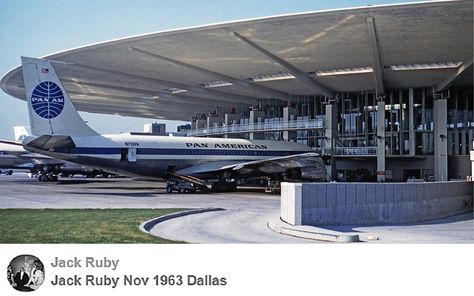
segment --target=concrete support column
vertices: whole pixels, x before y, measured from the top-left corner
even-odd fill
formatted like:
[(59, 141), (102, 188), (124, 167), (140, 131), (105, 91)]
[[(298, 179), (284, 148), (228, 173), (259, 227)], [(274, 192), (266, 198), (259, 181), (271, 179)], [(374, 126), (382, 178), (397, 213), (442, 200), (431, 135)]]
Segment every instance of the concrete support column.
[(414, 156), (416, 152), (416, 142), (414, 126), (414, 92), (413, 88), (410, 88), (409, 91), (409, 120), (409, 154), (410, 156)]
[(378, 101), (377, 104), (377, 162), (377, 182), (384, 182), (385, 180), (385, 122), (385, 101)]
[[(249, 124), (255, 124), (262, 123), (264, 122), (265, 114), (263, 111), (252, 110), (250, 111), (249, 120)], [(249, 135), (249, 139), (253, 140), (254, 139), (263, 139), (263, 133), (259, 132), (250, 132)]]
[(336, 147), (337, 127), (337, 112), (336, 114), (337, 109), (335, 104), (327, 104), (325, 107), (325, 145), (323, 148), (330, 151), (331, 155), (331, 164), (329, 169), (328, 174), (331, 180), (335, 180), (337, 174), (336, 163), (336, 159), (334, 156)]
[(447, 145), (448, 141), (447, 134), (447, 103), (446, 99), (434, 99), (434, 111), (433, 109), (434, 117), (434, 173), (436, 181), (444, 181), (448, 180), (448, 156)]
[(206, 123), (207, 123), (205, 119), (196, 119), (192, 124), (192, 128), (195, 130), (204, 128), (206, 127)]
[[(470, 155), (471, 165), (471, 175), (469, 179), (469, 180), (473, 181), (474, 180), (474, 148), (471, 148), (472, 150), (469, 151)], [(470, 143), (470, 147), (474, 147), (474, 143), (472, 143), (472, 138), (470, 137), (469, 139)], [(474, 182), (472, 182), (473, 186), (473, 200), (474, 198)], [(471, 136), (471, 133), (470, 134)]]
[[(470, 179), (473, 180), (474, 180), (474, 150), (471, 150), (470, 152), (471, 168), (471, 175)], [(474, 182), (473, 185), (474, 187)]]
[(207, 119), (207, 127), (209, 128), (213, 128), (216, 122), (219, 126), (221, 124), (221, 120), (219, 116), (208, 116)]
[(337, 125), (336, 108), (334, 104), (329, 104), (325, 105), (325, 138), (326, 136), (325, 147), (322, 148), (329, 149), (336, 146), (332, 145), (332, 143), (334, 143), (336, 135), (337, 127)]
[[(296, 109), (294, 108), (288, 107), (284, 107), (283, 110), (283, 119), (281, 119), (285, 122), (291, 121), (296, 119)], [(296, 132), (292, 131), (284, 130), (283, 133), (283, 140), (288, 141), (294, 141), (296, 138)]]
[[(240, 115), (238, 114), (232, 114), (226, 113), (224, 116), (224, 124), (227, 129), (227, 131), (230, 131), (231, 129), (231, 125), (232, 125), (234, 121), (236, 121), (238, 125), (240, 119)], [(225, 134), (224, 137), (227, 138), (228, 138), (228, 134)]]
[[(429, 129), (426, 122), (426, 92), (424, 89), (422, 92), (422, 121), (423, 131)], [(426, 154), (428, 151), (428, 134), (425, 132), (423, 132), (422, 135), (422, 150), (423, 154)]]

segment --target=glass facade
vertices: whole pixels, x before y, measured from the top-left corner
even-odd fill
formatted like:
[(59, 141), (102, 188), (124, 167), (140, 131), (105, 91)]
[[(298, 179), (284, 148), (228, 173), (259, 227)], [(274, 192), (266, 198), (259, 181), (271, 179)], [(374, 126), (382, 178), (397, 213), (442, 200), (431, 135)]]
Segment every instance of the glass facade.
[[(385, 97), (385, 146), (387, 156), (420, 155), (433, 155), (434, 149), (434, 135), (433, 96), (429, 94), (429, 89), (400, 89), (389, 91)], [(284, 110), (290, 104), (279, 100), (260, 100), (258, 108), (264, 113), (263, 117), (258, 123), (265, 127), (265, 131), (256, 133), (259, 139), (295, 141), (312, 147), (323, 148), (326, 139), (324, 129), (319, 126), (313, 129), (307, 128), (301, 124), (288, 127), (288, 136), (284, 137), (284, 123), (288, 121), (305, 122), (320, 120), (325, 121), (325, 106), (327, 102), (325, 98), (320, 96), (292, 96), (291, 101), (289, 118), (283, 118)], [(375, 93), (339, 93), (335, 102), (337, 109), (337, 132), (336, 147), (376, 147), (377, 115), (377, 103)], [(472, 134), (474, 127), (473, 96), (472, 89), (466, 88), (449, 90), (447, 99), (448, 145), (449, 155), (467, 155), (472, 147)], [(257, 123), (249, 122), (249, 114), (244, 110), (249, 110), (250, 106), (241, 106), (240, 120), (235, 120), (229, 124), (229, 129), (234, 133), (228, 133), (228, 137), (248, 138), (252, 129), (258, 130)], [(206, 136), (206, 131), (194, 134), (198, 136)], [(218, 128), (223, 126), (215, 123), (212, 128)], [(246, 125), (251, 125), (250, 129), (243, 128)], [(237, 134), (237, 127), (243, 131)], [(217, 136), (224, 136), (224, 130)], [(414, 147), (414, 151), (410, 151), (410, 147)]]
[[(272, 99), (258, 100), (258, 106), (239, 106), (240, 120), (234, 121), (226, 127), (222, 123), (217, 126), (234, 132), (210, 133), (208, 129), (194, 130), (192, 136), (221, 136), (253, 139), (284, 140), (296, 142), (313, 147), (324, 155), (334, 155), (347, 158), (346, 164), (350, 167), (365, 166), (364, 171), (366, 176), (376, 175), (375, 160), (377, 153), (377, 145), (381, 140), (377, 136), (377, 123), (378, 111), (376, 95), (372, 92), (361, 93), (338, 93), (333, 102), (337, 121), (333, 150), (329, 149), (327, 130), (328, 123), (326, 113), (327, 98), (320, 96), (292, 96), (288, 102)], [(438, 97), (434, 97), (427, 88), (399, 89), (387, 91), (383, 99), (385, 104), (384, 116), (385, 146), (385, 158), (390, 159), (400, 159), (404, 157), (418, 159), (432, 159), (435, 155), (435, 125), (434, 102)], [(440, 135), (442, 142), (446, 137), (448, 157), (467, 156), (472, 148), (474, 129), (474, 104), (472, 87), (456, 87), (444, 92), (442, 99), (446, 99), (447, 135)], [(388, 178), (402, 179), (433, 174), (434, 165), (432, 160), (429, 165), (419, 168), (415, 167), (409, 168), (410, 163), (405, 164), (402, 174), (390, 168), (397, 163), (389, 164), (386, 169)], [(260, 112), (261, 116), (253, 122), (248, 119), (251, 108)], [(366, 157), (364, 163), (354, 161), (359, 156), (372, 156), (372, 160)], [(356, 169), (344, 173), (349, 177)], [(367, 177), (363, 180), (373, 180)]]

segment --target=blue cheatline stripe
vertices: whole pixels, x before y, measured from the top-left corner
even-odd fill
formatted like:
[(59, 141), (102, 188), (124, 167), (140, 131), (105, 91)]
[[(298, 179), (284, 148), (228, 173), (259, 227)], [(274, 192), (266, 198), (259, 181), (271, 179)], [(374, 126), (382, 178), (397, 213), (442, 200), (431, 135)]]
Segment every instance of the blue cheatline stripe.
[[(238, 150), (216, 149), (180, 149), (158, 148), (137, 148), (137, 155), (197, 155), (242, 156), (285, 156), (304, 153), (304, 151), (289, 151), (255, 150)], [(109, 155), (114, 154), (121, 154), (121, 148), (81, 147), (75, 147), (77, 148), (65, 149), (55, 149), (55, 152), (70, 154), (105, 154)]]
[(237, 150), (215, 149), (173, 149), (151, 148), (137, 148), (137, 154), (142, 155), (222, 155), (245, 156), (284, 156), (293, 154), (298, 153), (293, 151), (285, 151), (251, 150)]
[(90, 147), (75, 147), (77, 148), (73, 148), (67, 149), (68, 148), (55, 149), (55, 152), (69, 154), (120, 154), (122, 149), (118, 148), (110, 148)]

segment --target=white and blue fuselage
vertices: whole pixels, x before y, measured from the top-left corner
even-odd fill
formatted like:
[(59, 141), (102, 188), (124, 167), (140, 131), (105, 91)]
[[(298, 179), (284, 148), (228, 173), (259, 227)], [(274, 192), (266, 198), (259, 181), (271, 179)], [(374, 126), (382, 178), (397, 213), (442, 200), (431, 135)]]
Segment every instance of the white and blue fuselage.
[(89, 165), (93, 164), (106, 170), (128, 175), (145, 176), (152, 178), (163, 178), (167, 172), (172, 172), (199, 165), (212, 164), (213, 168), (244, 162), (267, 159), (304, 153), (312, 151), (309, 147), (301, 144), (284, 142), (257, 140), (214, 138), (180, 137), (145, 135), (117, 134), (119, 135), (101, 135), (81, 137), (71, 137), (75, 147), (58, 147), (48, 151), (38, 150), (58, 158)]

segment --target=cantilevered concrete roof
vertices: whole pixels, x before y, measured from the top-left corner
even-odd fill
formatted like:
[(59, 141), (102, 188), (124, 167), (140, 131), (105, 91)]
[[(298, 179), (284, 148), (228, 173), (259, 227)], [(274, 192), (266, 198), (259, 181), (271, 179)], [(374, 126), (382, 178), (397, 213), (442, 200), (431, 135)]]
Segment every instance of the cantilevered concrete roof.
[[(253, 104), (260, 98), (290, 99), (290, 95), (319, 94), (331, 97), (338, 92), (374, 91), (381, 94), (392, 88), (427, 87), (441, 89), (454, 83), (472, 85), (473, 27), (473, 4), (470, 0), (429, 2), (382, 6), (374, 6), (278, 16), (153, 33), (100, 43), (49, 55), (44, 58), (59, 62), (53, 64), (78, 109), (82, 111), (168, 119), (189, 120), (193, 114), (210, 112), (217, 106), (224, 107), (241, 103)], [(0, 84), (3, 90), (14, 97), (26, 100), (21, 65), (3, 76)]]

